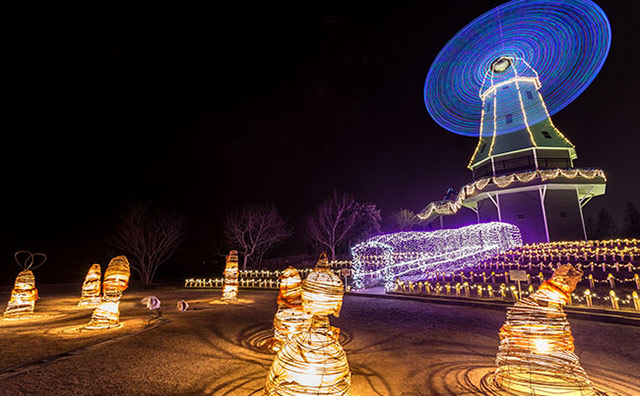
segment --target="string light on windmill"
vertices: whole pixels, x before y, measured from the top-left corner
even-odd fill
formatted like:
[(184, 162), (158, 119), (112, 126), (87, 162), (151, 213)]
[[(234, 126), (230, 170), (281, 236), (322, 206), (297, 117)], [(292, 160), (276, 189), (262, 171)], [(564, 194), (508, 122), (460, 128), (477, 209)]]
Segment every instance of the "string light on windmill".
[(224, 272), (224, 284), (222, 294), (222, 301), (229, 302), (237, 302), (238, 286), (238, 278), (239, 274), (238, 265), (238, 252), (232, 249), (226, 257), (226, 264)]
[(121, 255), (116, 257), (111, 260), (104, 274), (103, 289), (103, 293), (101, 303), (94, 309), (90, 323), (84, 327), (89, 330), (108, 329), (120, 326), (119, 317), (119, 307), (120, 301), (123, 291), (127, 289), (130, 276), (130, 268), (129, 263), (125, 256)]
[[(46, 263), (47, 257), (44, 253), (32, 253), (28, 251), (19, 251), (14, 254), (15, 261), (23, 270), (17, 275), (14, 287), (11, 292), (11, 296), (4, 314), (5, 319), (26, 319), (34, 312), (36, 300), (39, 298), (37, 289), (35, 286), (35, 278), (32, 271)], [(38, 264), (34, 265), (38, 257), (42, 259)]]
[(330, 271), (326, 254), (322, 253), (316, 267), (303, 282), (301, 295), (303, 310), (312, 317), (310, 329), (295, 334), (288, 338), (277, 354), (270, 370), (265, 388), (266, 396), (303, 396), (320, 395), (325, 396), (350, 395), (351, 375), (345, 352), (339, 342), (339, 329), (330, 326), (328, 315), (338, 316), (341, 308), (343, 295), (343, 285), (339, 277)]
[(86, 276), (83, 284), (81, 297), (78, 306), (81, 307), (94, 307), (100, 304), (101, 300), (101, 265), (95, 262), (90, 268)]
[(298, 272), (295, 268), (291, 266), (284, 270), (280, 278), (280, 291), (277, 300), (279, 308), (274, 317), (274, 338), (270, 348), (274, 351), (278, 351), (286, 340), (292, 335), (308, 329), (311, 323), (311, 316), (302, 310), (301, 290), (302, 280)]

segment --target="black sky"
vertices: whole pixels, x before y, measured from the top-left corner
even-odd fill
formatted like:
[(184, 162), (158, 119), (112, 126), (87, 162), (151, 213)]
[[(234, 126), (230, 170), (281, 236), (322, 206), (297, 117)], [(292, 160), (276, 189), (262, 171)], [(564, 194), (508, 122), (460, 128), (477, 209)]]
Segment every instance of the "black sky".
[[(48, 252), (51, 261), (39, 270), (45, 279), (82, 278), (92, 261), (107, 262), (103, 238), (115, 225), (118, 214), (132, 201), (147, 200), (158, 206), (180, 210), (188, 215), (190, 238), (175, 260), (184, 262), (179, 271), (164, 270), (166, 276), (206, 272), (199, 263), (211, 257), (209, 246), (220, 237), (220, 215), (232, 208), (250, 202), (273, 202), (301, 233), (306, 215), (334, 188), (352, 193), (358, 200), (375, 202), (385, 214), (404, 206), (417, 211), (432, 200), (440, 198), (448, 187), (466, 184), (471, 177), (466, 165), (477, 141), (448, 133), (431, 120), (423, 104), (422, 91), (427, 70), (442, 46), (463, 26), (501, 1), (423, 1), (407, 3), (363, 3), (261, 4), (238, 3), (220, 8), (167, 8), (41, 9), (15, 10), (12, 19), (15, 25), (4, 49), (5, 107), (1, 164), (3, 188), (0, 241), (1, 283), (11, 283), (18, 269), (11, 256), (16, 249)], [(577, 166), (603, 168), (608, 176), (607, 194), (589, 203), (586, 215), (593, 216), (604, 206), (620, 221), (625, 201), (639, 202), (640, 139), (637, 124), (640, 87), (637, 26), (640, 20), (638, 1), (598, 1), (611, 21), (613, 36), (610, 56), (594, 82), (577, 100), (554, 117), (554, 122), (577, 147)], [(293, 241), (291, 251), (305, 251)]]

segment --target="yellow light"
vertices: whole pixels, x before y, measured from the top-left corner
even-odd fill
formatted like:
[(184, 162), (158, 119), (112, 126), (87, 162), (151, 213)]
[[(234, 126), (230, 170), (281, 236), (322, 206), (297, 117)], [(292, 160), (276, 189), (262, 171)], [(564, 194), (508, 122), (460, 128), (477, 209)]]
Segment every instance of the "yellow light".
[(278, 351), (288, 338), (297, 333), (308, 330), (311, 324), (311, 316), (302, 310), (301, 290), (302, 280), (296, 268), (289, 266), (280, 277), (280, 292), (277, 300), (279, 308), (274, 317), (274, 338), (270, 348), (274, 351)]
[(285, 269), (280, 277), (280, 290), (277, 301), (279, 305), (290, 307), (301, 307), (302, 303), (301, 298), (301, 292), (302, 280), (297, 270), (294, 267), (290, 266), (286, 269)]
[(556, 395), (597, 395), (596, 391), (574, 352), (574, 344), (569, 324), (562, 308), (569, 300), (569, 296), (574, 290), (582, 275), (582, 271), (576, 270), (570, 263), (558, 267), (550, 280), (545, 281), (534, 294), (520, 300), (508, 311), (507, 320), (500, 330), (501, 341), (496, 361), (495, 383), (501, 389), (517, 394)]
[(315, 269), (307, 277), (302, 285), (302, 303), (305, 311), (310, 314), (316, 316), (324, 316), (333, 315), (338, 317), (341, 309), (343, 296), (343, 284), (339, 277), (332, 272), (328, 267), (328, 262), (326, 255), (321, 257)]
[(85, 328), (91, 330), (115, 328), (119, 326), (119, 304), (123, 291), (127, 288), (130, 275), (130, 268), (129, 263), (125, 256), (121, 255), (116, 257), (111, 260), (104, 274), (102, 302), (93, 310), (91, 321)]
[(339, 277), (329, 270), (326, 256), (323, 252), (316, 267), (307, 277), (303, 283), (301, 293), (303, 309), (306, 313), (313, 316), (310, 327), (305, 331), (301, 331), (288, 338), (277, 354), (271, 367), (265, 387), (265, 394), (271, 396), (306, 396), (317, 395), (328, 396), (349, 395), (351, 383), (351, 375), (345, 352), (339, 342), (339, 329), (330, 326), (328, 315), (333, 314), (337, 316), (341, 308), (343, 292), (342, 283)]
[(87, 274), (83, 284), (81, 297), (78, 306), (81, 307), (94, 307), (100, 304), (101, 300), (101, 269), (100, 264), (95, 263), (91, 266)]
[(224, 272), (224, 284), (222, 294), (222, 301), (231, 302), (237, 302), (238, 286), (238, 252), (235, 250), (231, 250), (229, 254), (226, 257), (226, 266)]
[(534, 340), (534, 342), (536, 353), (541, 354), (546, 354), (550, 352), (550, 348), (549, 341), (543, 338), (539, 338)]
[(11, 292), (11, 296), (4, 314), (5, 318), (11, 318), (15, 319), (27, 317), (34, 312), (35, 303), (38, 298), (38, 292), (35, 286), (35, 278), (32, 271), (25, 269), (18, 274), (15, 281), (14, 287)]
[[(42, 253), (32, 253), (28, 251), (17, 251), (14, 255), (16, 262), (23, 270), (17, 275), (14, 286), (11, 292), (11, 296), (4, 314), (4, 318), (9, 319), (25, 319), (31, 316), (35, 308), (35, 303), (38, 298), (38, 292), (35, 286), (35, 277), (31, 270), (42, 266), (47, 259), (46, 255)], [(41, 257), (40, 262), (34, 266), (37, 257)]]

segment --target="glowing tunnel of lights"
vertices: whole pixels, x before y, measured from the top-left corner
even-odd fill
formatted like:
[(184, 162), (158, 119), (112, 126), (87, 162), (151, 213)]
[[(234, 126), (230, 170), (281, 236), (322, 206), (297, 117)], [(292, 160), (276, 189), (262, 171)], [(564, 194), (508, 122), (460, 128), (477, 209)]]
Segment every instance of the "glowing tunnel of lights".
[(357, 245), (352, 248), (353, 263), (352, 267), (354, 287), (359, 288), (384, 283), (387, 290), (393, 287), (395, 279), (408, 280), (425, 280), (430, 273), (439, 272), (449, 273), (475, 264), (479, 261), (487, 259), (500, 252), (522, 245), (522, 240), (518, 227), (506, 223), (492, 222), (472, 225), (456, 229), (446, 229), (434, 231), (402, 232), (375, 236)]
[[(424, 87), (424, 100), (428, 111), (434, 120), (444, 128), (459, 135), (478, 136), (482, 107), (482, 102), (479, 95), (488, 70), (504, 56), (524, 60), (513, 67), (524, 68), (527, 64), (539, 74), (541, 84), (540, 93), (544, 97), (549, 114), (539, 114), (537, 118), (527, 120), (529, 124), (533, 125), (558, 112), (578, 97), (590, 84), (601, 69), (608, 54), (611, 42), (611, 29), (606, 15), (598, 5), (588, 0), (514, 0), (494, 8), (474, 20), (457, 33), (442, 49), (433, 62), (427, 75)], [(500, 132), (507, 133), (525, 128), (524, 124), (519, 120)]]

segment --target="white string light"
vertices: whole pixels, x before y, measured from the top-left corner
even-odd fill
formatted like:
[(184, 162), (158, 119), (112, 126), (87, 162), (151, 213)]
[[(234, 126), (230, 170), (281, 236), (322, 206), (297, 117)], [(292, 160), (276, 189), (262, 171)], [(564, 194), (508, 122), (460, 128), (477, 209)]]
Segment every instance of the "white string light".
[(500, 252), (521, 245), (522, 241), (519, 230), (516, 226), (505, 223), (493, 222), (472, 225), (456, 229), (446, 229), (428, 232), (404, 232), (375, 236), (359, 244), (352, 248), (353, 264), (353, 279), (355, 289), (383, 282), (387, 291), (392, 289), (396, 278), (406, 279), (417, 278), (423, 279), (426, 273), (435, 271), (450, 272), (464, 268), (491, 257)]

